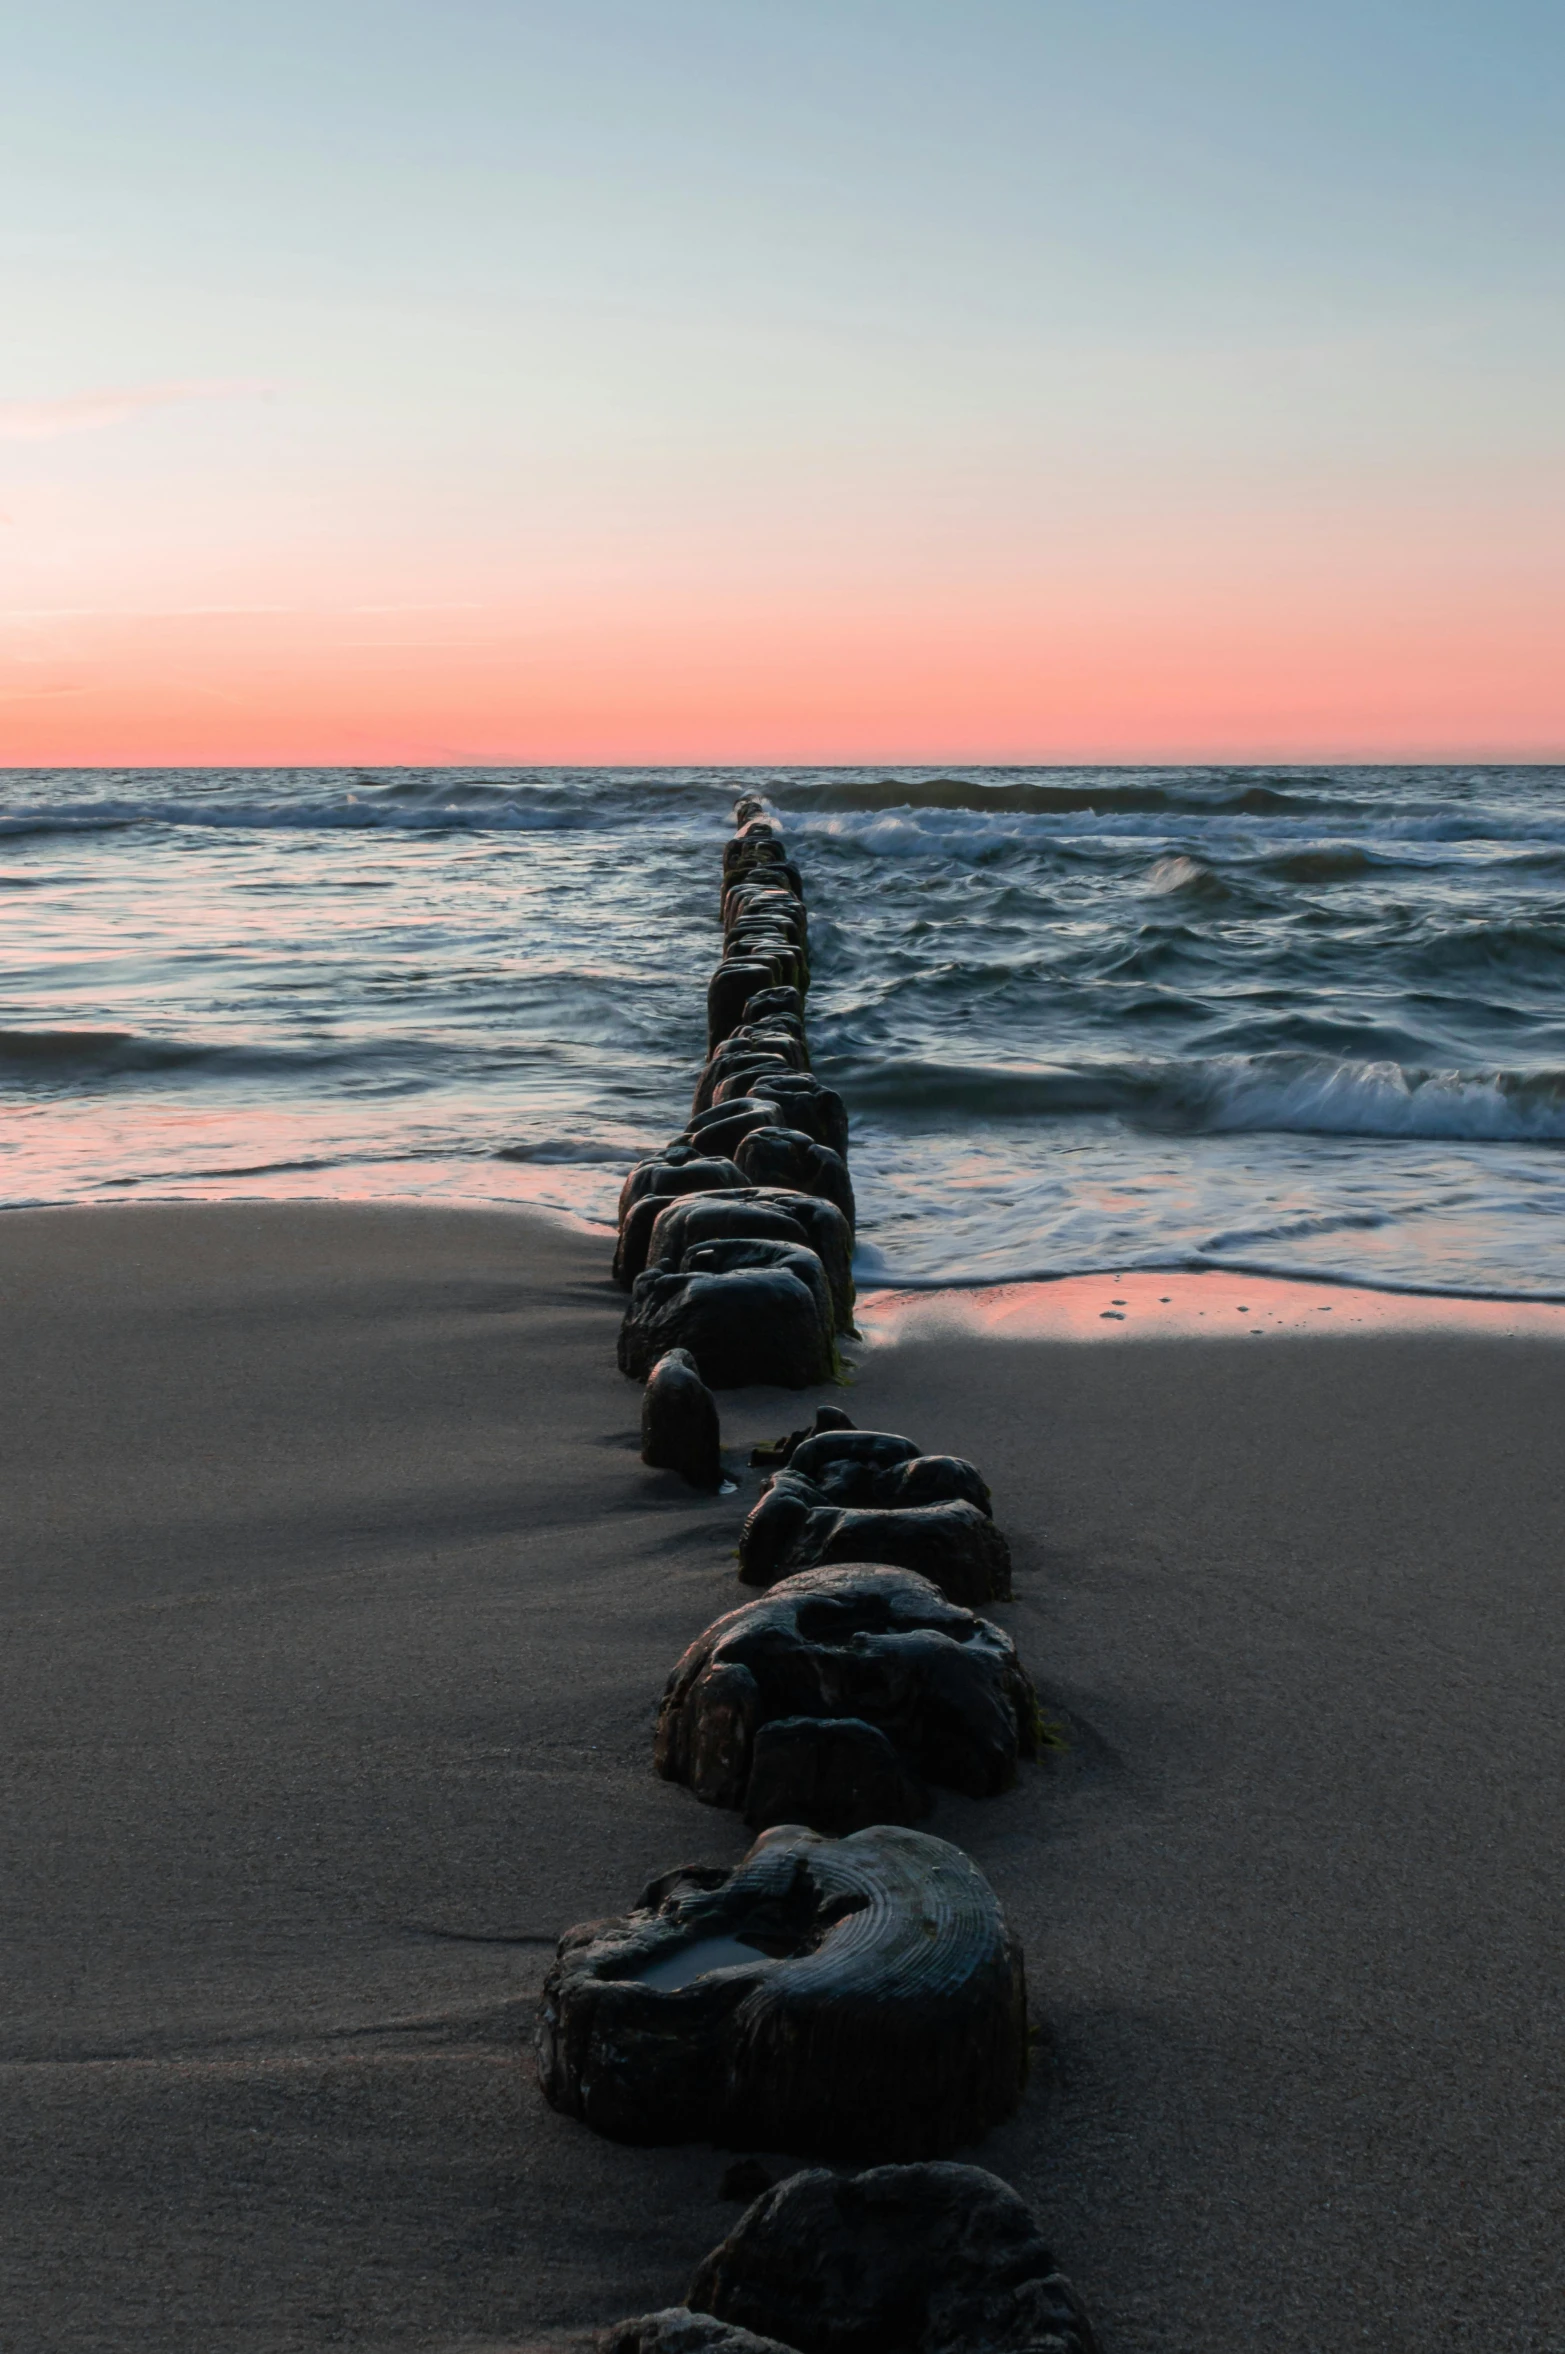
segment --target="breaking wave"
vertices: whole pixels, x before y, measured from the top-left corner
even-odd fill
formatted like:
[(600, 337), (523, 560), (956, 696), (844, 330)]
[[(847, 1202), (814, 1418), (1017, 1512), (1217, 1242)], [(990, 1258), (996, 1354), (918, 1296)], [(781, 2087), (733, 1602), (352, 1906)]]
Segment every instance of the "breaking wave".
[(0, 775), (8, 970), (0, 1088), (10, 1106), (0, 1199), (46, 1201), (165, 1191), (443, 1192), (450, 1199), (546, 1201), (607, 1216), (621, 1167), (683, 1125), (716, 937), (715, 860), (737, 787), (761, 793), (800, 852), (811, 910), (815, 1066), (848, 1098), (865, 1250), (890, 1253), (899, 1277), (934, 1281), (1173, 1261), (1212, 1252), (1358, 1280), (1565, 1292), (1565, 771), (1541, 769), (1065, 768), (576, 771), (473, 763), (428, 770), (17, 771)]
[(940, 1113), (990, 1121), (1046, 1119), (1107, 1112), (1148, 1127), (1212, 1134), (1267, 1132), (1384, 1138), (1565, 1143), (1565, 1069), (1462, 1071), (1277, 1052), (1200, 1058), (1014, 1068), (917, 1060), (850, 1068), (833, 1076), (865, 1108), (885, 1112)]

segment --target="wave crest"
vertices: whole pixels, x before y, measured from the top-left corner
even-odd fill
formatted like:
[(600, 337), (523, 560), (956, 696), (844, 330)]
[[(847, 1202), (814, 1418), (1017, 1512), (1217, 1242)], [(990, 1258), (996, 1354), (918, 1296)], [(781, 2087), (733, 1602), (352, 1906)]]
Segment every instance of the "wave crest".
[(1181, 896), (1211, 902), (1226, 901), (1234, 895), (1231, 889), (1213, 870), (1198, 859), (1182, 854), (1159, 859), (1149, 871), (1145, 884), (1146, 893), (1153, 896)]
[(1030, 1120), (1110, 1113), (1146, 1127), (1215, 1134), (1272, 1131), (1371, 1138), (1565, 1143), (1565, 1069), (1459, 1071), (1303, 1053), (1274, 1052), (1148, 1062), (966, 1066), (916, 1059), (862, 1066), (843, 1082), (867, 1111), (959, 1114), (979, 1120)]

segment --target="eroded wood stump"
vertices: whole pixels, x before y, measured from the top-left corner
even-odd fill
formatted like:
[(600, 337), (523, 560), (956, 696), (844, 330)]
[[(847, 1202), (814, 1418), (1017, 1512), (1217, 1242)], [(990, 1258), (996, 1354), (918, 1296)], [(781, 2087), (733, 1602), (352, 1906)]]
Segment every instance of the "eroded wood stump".
[(972, 1462), (947, 1454), (927, 1454), (899, 1434), (840, 1428), (811, 1434), (796, 1449), (787, 1468), (798, 1478), (808, 1480), (830, 1502), (846, 1509), (899, 1509), (918, 1504), (964, 1500), (988, 1515), (992, 1513), (991, 1491)]
[(688, 1141), (703, 1153), (729, 1159), (743, 1138), (756, 1128), (783, 1125), (777, 1105), (763, 1099), (741, 1096), (698, 1116), (699, 1126), (693, 1121)]
[(712, 974), (708, 989), (708, 1054), (714, 1051), (746, 1017), (746, 1006), (752, 995), (778, 985), (770, 964), (757, 958), (735, 954), (731, 959), (727, 956)]
[(809, 1066), (807, 1045), (794, 1027), (776, 1023), (757, 1024), (744, 1022), (712, 1050), (698, 1078), (691, 1105), (692, 1115), (708, 1108), (715, 1099), (718, 1088), (731, 1079), (776, 1071), (806, 1072)]
[[(849, 1128), (846, 1106), (840, 1094), (823, 1084), (810, 1071), (790, 1072), (767, 1071), (756, 1074), (748, 1097), (773, 1103), (782, 1124), (803, 1132), (847, 1160)], [(727, 1097), (734, 1082), (724, 1080), (715, 1091), (714, 1104), (721, 1104)]]
[(955, 1456), (920, 1456), (914, 1442), (895, 1434), (853, 1430), (828, 1432), (803, 1439), (768, 1485), (745, 1523), (739, 1546), (740, 1580), (764, 1588), (801, 1571), (838, 1562), (877, 1562), (909, 1569), (933, 1581), (950, 1600), (972, 1609), (1011, 1593), (1011, 1562), (1008, 1544), (993, 1522), (988, 1488), (973, 1465)]
[(740, 953), (733, 944), (741, 937), (762, 929), (778, 934), (808, 954), (808, 917), (803, 901), (783, 884), (775, 883), (763, 874), (751, 874), (738, 883), (731, 885), (724, 894), (722, 916), (726, 956)]
[(756, 1730), (742, 1812), (746, 1824), (757, 1831), (781, 1824), (805, 1825), (837, 1836), (880, 1824), (911, 1824), (922, 1820), (932, 1809), (930, 1790), (879, 1727), (861, 1718), (799, 1716), (774, 1719)]
[(638, 1164), (627, 1176), (621, 1188), (616, 1246), (611, 1271), (614, 1282), (627, 1290), (643, 1270), (659, 1204), (690, 1195), (748, 1190), (747, 1182), (732, 1161), (705, 1153), (678, 1139), (661, 1157)]
[(629, 1915), (568, 1931), (546, 1982), (534, 2038), (540, 2083), (551, 2104), (612, 2138), (644, 2144), (709, 2139), (725, 2146), (895, 2158), (932, 2157), (969, 2142), (1015, 2109), (1028, 2060), (1023, 1960), (986, 1879), (959, 1849), (919, 1831), (882, 1825), (838, 1841), (789, 1825), (762, 1834), (734, 1871), (686, 1866), (653, 1882)]
[(746, 1002), (745, 1018), (748, 1023), (757, 1024), (778, 1020), (798, 1027), (802, 1039), (803, 997), (797, 990), (785, 985), (763, 990)]
[(835, 1204), (852, 1230), (856, 1216), (854, 1191), (847, 1167), (839, 1155), (802, 1131), (776, 1124), (756, 1128), (737, 1142), (734, 1159), (748, 1184), (781, 1187), (819, 1196)]
[[(1006, 1632), (946, 1599), (933, 1583), (906, 1570), (861, 1564), (816, 1570), (789, 1577), (764, 1598), (725, 1615), (690, 1646), (669, 1677), (655, 1730), (654, 1763), (662, 1777), (684, 1783), (706, 1804), (748, 1808), (764, 1729), (780, 1720), (859, 1719), (884, 1735), (895, 1755), (922, 1777), (972, 1796), (990, 1796), (1014, 1784), (1019, 1758), (1036, 1754), (1037, 1697)], [(833, 1821), (808, 1812), (769, 1815), (840, 1830), (851, 1807), (846, 1794)], [(849, 1776), (859, 1761), (849, 1749), (840, 1762)], [(788, 1761), (774, 1756), (769, 1771), (779, 1776)]]
[(650, 1467), (672, 1469), (694, 1487), (715, 1491), (722, 1485), (719, 1413), (714, 1399), (701, 1379), (694, 1359), (687, 1351), (675, 1348), (654, 1363), (643, 1394), (641, 1417), (641, 1460)]
[(664, 1153), (637, 1163), (623, 1179), (617, 1209), (617, 1222), (622, 1226), (635, 1202), (651, 1193), (671, 1197), (690, 1192), (739, 1187), (755, 1182), (745, 1178), (731, 1160), (714, 1156), (708, 1147), (695, 1147), (693, 1139), (677, 1138)]
[(829, 1315), (823, 1316), (816, 1292), (787, 1266), (762, 1266), (717, 1273), (646, 1271), (636, 1278), (617, 1344), (620, 1371), (634, 1378), (644, 1378), (656, 1361), (674, 1347), (688, 1351), (707, 1386), (720, 1389), (757, 1385), (806, 1388), (831, 1380), (835, 1371), (835, 1350)]
[(793, 2175), (762, 2195), (699, 2268), (687, 2294), (687, 2308), (811, 2354), (1051, 2354), (1097, 2354), (1097, 2342), (1082, 2300), (1059, 2269), (1030, 2212), (1016, 2192), (993, 2174), (967, 2164), (886, 2165), (845, 2179), (821, 2169)]
[(852, 1235), (836, 1206), (818, 1197), (778, 1188), (745, 1187), (740, 1191), (670, 1202), (653, 1224), (646, 1252), (646, 1267), (677, 1269), (687, 1251), (699, 1242), (748, 1233), (760, 1237), (801, 1240), (816, 1253), (826, 1271), (834, 1303), (837, 1331), (851, 1334), (854, 1291), (852, 1272)]
[(695, 1244), (683, 1254), (678, 1271), (692, 1273), (727, 1273), (736, 1269), (772, 1266), (784, 1266), (812, 1291), (824, 1329), (830, 1334), (835, 1324), (834, 1305), (827, 1276), (818, 1255), (804, 1243), (749, 1237), (728, 1237)]

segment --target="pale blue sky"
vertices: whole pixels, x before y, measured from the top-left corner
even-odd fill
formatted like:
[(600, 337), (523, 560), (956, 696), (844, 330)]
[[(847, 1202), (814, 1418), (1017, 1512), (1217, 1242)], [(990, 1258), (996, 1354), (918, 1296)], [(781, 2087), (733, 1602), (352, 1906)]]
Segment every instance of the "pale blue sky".
[[(1257, 551), (1327, 511), (1335, 563), (1349, 527), (1422, 535), (1429, 565), (1471, 559), (1476, 579), (1539, 580), (1557, 524), (1565, 344), (1561, 8), (1534, 0), (1320, 0), (1310, 7), (1216, 0), (504, 0), (274, 0), (265, 8), (54, 0), (8, 14), (0, 104), (5, 339), (0, 367), (0, 508), (19, 514), (12, 598), (79, 597), (88, 573), (217, 596), (253, 562), (419, 564), (434, 582), (621, 566), (655, 584), (654, 542), (749, 581), (826, 566), (860, 584), (927, 562), (956, 579), (1030, 577), (1046, 542), (1079, 550), (1105, 523), (1156, 570), (1194, 504), (1208, 533)], [(172, 384), (237, 388), (46, 437), (32, 404)]]

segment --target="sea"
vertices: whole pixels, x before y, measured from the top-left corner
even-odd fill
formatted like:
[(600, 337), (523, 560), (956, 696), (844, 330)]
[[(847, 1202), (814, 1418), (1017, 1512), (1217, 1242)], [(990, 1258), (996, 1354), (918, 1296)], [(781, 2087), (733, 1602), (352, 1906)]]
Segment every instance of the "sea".
[(863, 1281), (912, 1288), (1139, 1269), (1214, 1268), (1481, 1296), (1565, 1299), (1565, 767), (1286, 767), (248, 770), (0, 772), (0, 906), (6, 941), (0, 1027), (0, 1200), (5, 1206), (288, 1197), (527, 1205), (607, 1223), (625, 1166), (680, 1131), (704, 1049), (704, 982), (719, 953), (717, 873), (736, 792), (763, 794), (802, 866), (811, 913), (813, 1065), (850, 1106)]

